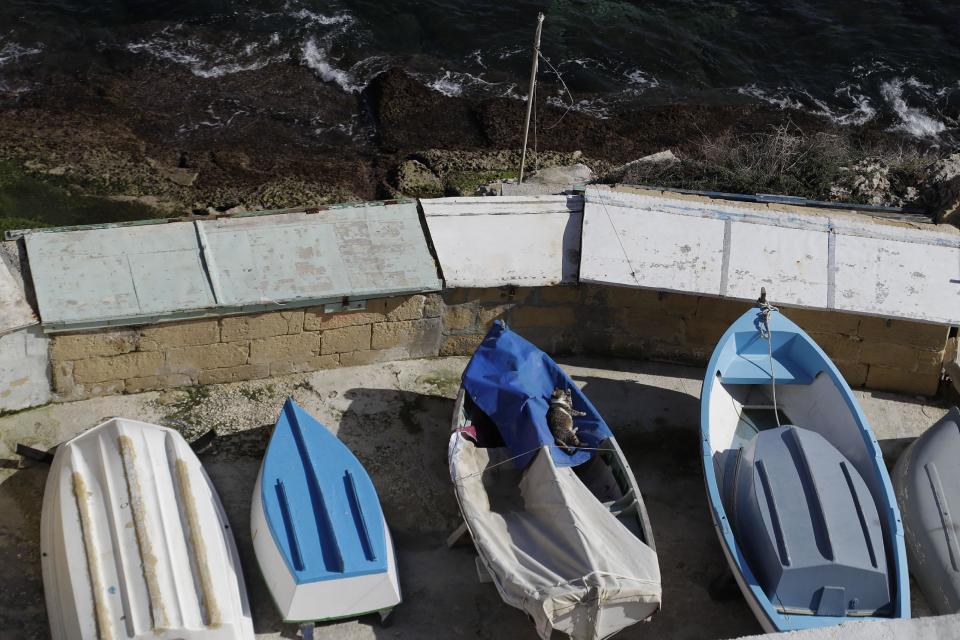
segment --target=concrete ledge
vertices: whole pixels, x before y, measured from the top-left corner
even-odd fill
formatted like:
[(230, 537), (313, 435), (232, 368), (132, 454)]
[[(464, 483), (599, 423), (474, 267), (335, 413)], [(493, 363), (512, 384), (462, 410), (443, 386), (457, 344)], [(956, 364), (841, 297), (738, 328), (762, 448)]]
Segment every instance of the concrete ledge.
[(744, 636), (739, 640), (783, 639), (788, 640), (949, 640), (960, 638), (960, 614), (931, 617), (885, 621), (854, 622), (835, 627), (785, 633)]

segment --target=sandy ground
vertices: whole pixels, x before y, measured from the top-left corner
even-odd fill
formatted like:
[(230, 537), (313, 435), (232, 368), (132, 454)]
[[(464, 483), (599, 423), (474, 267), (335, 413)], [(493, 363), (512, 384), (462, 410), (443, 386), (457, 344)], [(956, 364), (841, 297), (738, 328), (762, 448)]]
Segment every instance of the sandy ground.
[[(478, 583), (472, 546), (447, 550), (444, 539), (460, 522), (448, 474), (445, 452), (454, 400), (466, 358), (440, 358), (317, 372), (253, 382), (95, 399), (40, 408), (0, 418), (0, 640), (44, 638), (48, 636), (39, 558), (39, 524), (46, 465), (20, 462), (12, 451), (17, 442), (46, 449), (116, 415), (179, 427), (188, 437), (215, 427), (219, 435), (216, 445), (200, 457), (218, 490), (237, 536), (258, 638), (296, 638), (297, 629), (280, 621), (258, 570), (249, 535), (249, 500), (272, 424), (288, 394), (338, 434), (366, 466), (377, 488), (397, 547), (404, 603), (395, 610), (390, 628), (382, 628), (371, 618), (319, 626), (318, 638), (499, 638), (536, 639), (533, 627), (521, 612), (503, 604), (492, 585)], [(708, 584), (726, 568), (708, 516), (698, 456), (697, 439), (701, 370), (696, 368), (605, 359), (580, 359), (561, 362), (610, 423), (635, 472), (647, 504), (656, 537), (663, 581), (663, 609), (652, 622), (628, 629), (617, 638), (697, 639), (730, 638), (761, 632), (741, 597), (718, 603), (709, 597)], [(881, 442), (888, 445), (919, 434), (945, 413), (945, 408), (902, 396), (856, 393)], [(928, 614), (926, 606), (914, 588), (914, 615)]]

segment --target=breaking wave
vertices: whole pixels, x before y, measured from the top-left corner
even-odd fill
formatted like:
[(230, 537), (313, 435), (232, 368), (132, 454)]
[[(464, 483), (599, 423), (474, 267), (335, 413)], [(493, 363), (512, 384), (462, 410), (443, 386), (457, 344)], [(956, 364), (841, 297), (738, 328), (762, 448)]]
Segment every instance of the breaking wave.
[(303, 63), (315, 73), (322, 81), (336, 83), (340, 88), (349, 93), (356, 93), (364, 87), (365, 83), (356, 81), (350, 72), (333, 66), (328, 57), (328, 51), (312, 36), (303, 45), (301, 51)]
[(178, 35), (175, 28), (167, 28), (148, 39), (131, 42), (126, 45), (126, 51), (137, 54), (146, 54), (157, 60), (168, 62), (187, 67), (193, 75), (203, 78), (215, 78), (235, 73), (256, 70), (286, 58), (286, 53), (275, 51), (280, 41), (279, 33), (272, 33), (264, 43), (248, 42), (241, 44), (239, 36), (235, 37), (223, 47), (202, 42), (194, 38), (184, 38)]
[(923, 138), (937, 137), (948, 128), (946, 124), (926, 113), (919, 108), (908, 104), (905, 97), (905, 89), (912, 88), (922, 94), (929, 94), (931, 87), (920, 82), (912, 77), (905, 80), (897, 78), (881, 84), (880, 90), (889, 107), (900, 121), (893, 129), (898, 130), (913, 136)]

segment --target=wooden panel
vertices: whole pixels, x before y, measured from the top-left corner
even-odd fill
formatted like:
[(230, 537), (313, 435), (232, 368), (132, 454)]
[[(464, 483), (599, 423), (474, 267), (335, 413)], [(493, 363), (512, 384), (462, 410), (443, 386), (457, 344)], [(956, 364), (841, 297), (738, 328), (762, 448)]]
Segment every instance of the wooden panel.
[(193, 224), (182, 222), (160, 225), (92, 229), (75, 231), (30, 233), (26, 239), (33, 280), (43, 325), (47, 329), (115, 324), (150, 318), (187, 309), (197, 310), (216, 306), (204, 270)]
[(179, 319), (241, 311), (255, 311), (339, 301), (345, 297), (359, 299), (440, 289), (440, 282), (421, 227), (415, 203), (388, 205), (373, 203), (319, 211), (257, 214), (215, 220), (30, 233), (26, 238), (44, 329), (52, 331)]
[(720, 294), (722, 276), (724, 225), (722, 220), (674, 215), (651, 210), (640, 210), (612, 202), (601, 201), (597, 203), (588, 201), (584, 227), (584, 253), (581, 265), (581, 280), (587, 282), (612, 283), (685, 292)]
[(744, 222), (731, 222), (730, 240), (726, 289), (721, 294), (734, 298), (755, 299), (762, 285), (776, 294), (777, 299), (808, 307), (822, 305), (827, 299), (828, 277), (828, 236), (823, 231), (782, 227)]
[(921, 319), (948, 324), (960, 324), (960, 251), (956, 247), (929, 245), (848, 235), (837, 235), (836, 244), (837, 263), (835, 308), (878, 315)]
[(577, 281), (583, 202), (580, 196), (518, 196), (500, 197), (426, 199), (421, 202), (433, 244), (440, 262), (447, 287), (544, 286)]
[(623, 192), (592, 187), (586, 192), (581, 277), (582, 281), (659, 289), (753, 300), (763, 285), (774, 303), (811, 308), (830, 309), (943, 324), (960, 324), (960, 235), (951, 228), (878, 222), (869, 217), (822, 210), (803, 211), (783, 205), (738, 204), (702, 198), (671, 197), (655, 192)]
[(219, 220), (199, 223), (201, 240), (207, 247), (206, 256), (220, 304), (233, 306), (310, 299), (362, 298), (405, 292), (436, 290), (440, 287), (433, 259), (426, 245), (415, 203), (395, 205), (344, 207), (310, 214), (296, 213)]
[(0, 252), (0, 335), (37, 323), (37, 319), (25, 298), (18, 279)]

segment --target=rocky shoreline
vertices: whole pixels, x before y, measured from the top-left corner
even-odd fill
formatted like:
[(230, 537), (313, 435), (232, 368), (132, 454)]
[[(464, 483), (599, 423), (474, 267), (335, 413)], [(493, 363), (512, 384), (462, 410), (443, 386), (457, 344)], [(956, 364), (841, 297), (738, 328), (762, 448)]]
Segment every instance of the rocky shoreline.
[[(379, 75), (359, 94), (346, 94), (296, 65), (275, 65), (210, 81), (184, 73), (134, 68), (100, 77), (45, 78), (41, 89), (0, 104), (0, 224), (4, 227), (77, 224), (243, 210), (269, 209), (407, 196), (471, 195), (482, 184), (517, 174), (525, 103), (507, 98), (476, 100), (447, 96), (424, 86), (398, 68)], [(937, 211), (956, 209), (960, 179), (960, 156), (945, 164), (946, 150), (922, 147), (878, 126), (843, 128), (810, 114), (753, 104), (644, 106), (603, 120), (539, 103), (535, 153), (527, 154), (531, 168), (584, 163), (601, 179), (754, 193), (765, 192), (893, 206), (935, 206)], [(675, 162), (625, 163), (665, 150), (672, 152)], [(954, 184), (954, 190), (933, 189), (932, 184)], [(348, 128), (326, 124), (352, 122)]]

